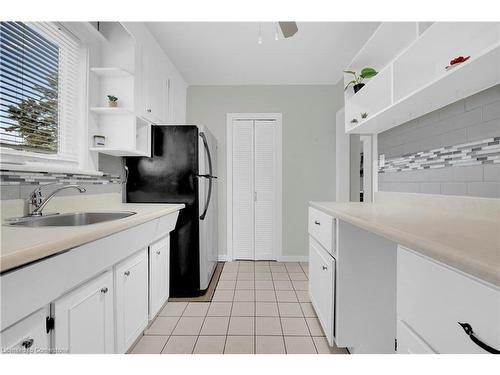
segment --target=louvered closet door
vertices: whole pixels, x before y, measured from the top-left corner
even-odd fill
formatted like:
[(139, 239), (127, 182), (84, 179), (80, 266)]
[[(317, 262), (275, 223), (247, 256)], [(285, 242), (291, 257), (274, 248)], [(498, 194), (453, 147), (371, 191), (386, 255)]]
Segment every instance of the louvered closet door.
[(233, 259), (264, 260), (273, 259), (273, 249), (275, 244), (276, 226), (275, 220), (276, 198), (276, 125), (274, 120), (235, 120), (233, 124)]
[(275, 150), (276, 146), (275, 121), (256, 120), (254, 126), (254, 187), (255, 191), (254, 222), (255, 234), (254, 238), (255, 256), (255, 260), (264, 260), (273, 259), (273, 253), (275, 230), (275, 220), (274, 216), (276, 200), (275, 194), (276, 186)]
[(254, 170), (253, 163), (253, 120), (237, 120), (233, 122), (233, 230), (233, 257), (236, 259), (245, 259), (249, 260), (254, 259), (254, 189), (253, 174)]

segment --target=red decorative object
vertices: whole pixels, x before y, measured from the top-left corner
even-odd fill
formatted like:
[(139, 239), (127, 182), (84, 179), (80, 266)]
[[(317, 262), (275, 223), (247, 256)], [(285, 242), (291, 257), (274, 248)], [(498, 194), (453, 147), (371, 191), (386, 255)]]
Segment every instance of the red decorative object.
[(459, 56), (450, 61), (450, 65), (445, 68), (447, 70), (453, 67), (466, 61), (471, 57), (469, 56), (465, 56), (467, 57), (461, 56)]
[(459, 56), (454, 59), (450, 61), (450, 65), (454, 65), (458, 63), (461, 63), (466, 61), (471, 57), (469, 56), (465, 57), (461, 56)]

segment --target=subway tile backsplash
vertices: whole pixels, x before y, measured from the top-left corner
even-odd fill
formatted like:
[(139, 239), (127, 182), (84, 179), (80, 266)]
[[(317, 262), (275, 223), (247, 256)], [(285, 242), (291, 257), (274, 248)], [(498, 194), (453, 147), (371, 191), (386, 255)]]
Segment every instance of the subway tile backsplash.
[(412, 154), (408, 154), (387, 159), (381, 159), (379, 162), (379, 173), (385, 173), (425, 169), (433, 169), (446, 167), (475, 165), (500, 163), (500, 136), (479, 141), (443, 147), (437, 149), (422, 151)]
[[(6, 170), (0, 170), (0, 188), (2, 200), (11, 199), (23, 199), (27, 197), (31, 191), (40, 185), (46, 185), (54, 183), (61, 184), (78, 184), (84, 186), (87, 194), (96, 194), (116, 192), (118, 193), (122, 191), (122, 181), (119, 175), (109, 174), (105, 174), (102, 176), (93, 176), (78, 174), (57, 173), (43, 172), (30, 172)], [(68, 189), (67, 191), (61, 191), (61, 195), (72, 195), (79, 193)]]
[(379, 158), (379, 191), (414, 192), (432, 194), (465, 195), (471, 196), (500, 198), (500, 84), (484, 91), (382, 133), (378, 135)]

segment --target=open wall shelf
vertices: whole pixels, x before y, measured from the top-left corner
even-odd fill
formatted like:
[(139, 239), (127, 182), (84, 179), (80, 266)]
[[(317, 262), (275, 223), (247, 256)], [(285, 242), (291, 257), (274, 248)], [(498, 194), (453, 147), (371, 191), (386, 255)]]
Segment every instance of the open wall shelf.
[(105, 137), (105, 147), (90, 147), (90, 151), (116, 156), (151, 156), (151, 124), (140, 119), (131, 114), (123, 117), (111, 116), (99, 124), (99, 128), (96, 133), (92, 135), (91, 140), (95, 134)]
[[(137, 80), (133, 73), (137, 68), (135, 64), (136, 42), (130, 33), (119, 23), (102, 23), (102, 30), (108, 42), (101, 45), (100, 56), (93, 63), (94, 67), (90, 68), (93, 94), (90, 98), (89, 111), (95, 124), (89, 132), (89, 151), (114, 156), (149, 156), (151, 151), (150, 147), (151, 141), (151, 125), (138, 118), (136, 112), (137, 106), (136, 99)], [(105, 136), (105, 147), (93, 147), (93, 139), (95, 135)], [(108, 95), (118, 96), (118, 107), (108, 107)]]
[(126, 108), (118, 107), (92, 107), (91, 106), (90, 111), (96, 114), (103, 115), (128, 115), (132, 114), (132, 111)]
[(97, 152), (113, 156), (150, 156), (149, 153), (144, 152), (137, 150), (118, 149), (103, 147), (92, 147), (91, 146), (90, 151), (95, 152)]
[[(345, 99), (346, 117), (345, 128), (347, 133), (376, 134), (416, 118), (500, 83), (500, 23), (459, 23), (437, 22), (430, 25), (386, 66), (373, 78), (356, 95), (346, 92)], [(459, 56), (471, 56), (469, 60), (448, 70), (444, 69), (452, 58)], [(363, 62), (368, 61), (365, 51), (373, 50), (373, 47), (364, 46), (361, 57)], [(365, 119), (359, 118), (361, 112), (367, 112), (369, 116)], [(357, 119), (358, 123), (350, 123), (353, 118)], [(350, 65), (357, 66), (356, 60)], [(390, 24), (386, 27), (398, 27)], [(370, 40), (379, 40), (373, 36)], [(407, 38), (413, 37), (408, 33)]]
[(371, 67), (380, 70), (386, 66), (399, 54), (413, 42), (417, 39), (417, 24), (414, 22), (382, 22), (351, 62), (346, 70), (352, 70), (359, 71), (365, 67)]

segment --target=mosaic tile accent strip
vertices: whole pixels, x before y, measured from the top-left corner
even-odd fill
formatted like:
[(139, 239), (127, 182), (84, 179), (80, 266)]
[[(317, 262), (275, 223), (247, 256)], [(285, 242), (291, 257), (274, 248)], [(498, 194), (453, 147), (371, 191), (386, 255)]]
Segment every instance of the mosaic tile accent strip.
[(452, 146), (448, 146), (412, 154), (407, 154), (397, 157), (387, 159), (379, 158), (379, 173), (386, 173), (415, 170), (476, 165), (496, 163), (500, 163), (500, 136), (479, 141), (471, 142)]
[(79, 174), (47, 172), (37, 172), (4, 170), (0, 170), (0, 185), (25, 185), (23, 184), (44, 185), (53, 183), (70, 184), (94, 184), (98, 185), (109, 184), (121, 184), (120, 175), (105, 174), (102, 176), (94, 176)]

